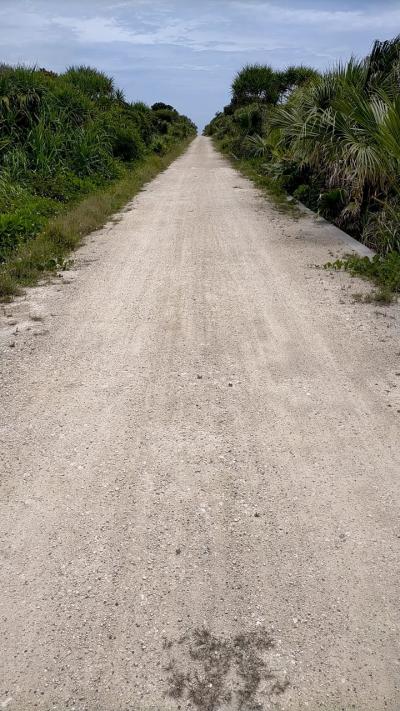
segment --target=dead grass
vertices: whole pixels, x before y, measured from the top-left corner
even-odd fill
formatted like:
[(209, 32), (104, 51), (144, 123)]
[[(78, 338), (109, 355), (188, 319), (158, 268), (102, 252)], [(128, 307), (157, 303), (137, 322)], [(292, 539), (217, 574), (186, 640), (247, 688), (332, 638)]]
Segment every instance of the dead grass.
[(37, 237), (19, 247), (7, 261), (0, 266), (0, 300), (9, 301), (21, 291), (21, 287), (34, 285), (45, 275), (68, 267), (67, 255), (80, 244), (84, 236), (102, 227), (114, 213), (121, 209), (141, 188), (184, 152), (192, 139), (189, 139), (174, 147), (163, 156), (153, 154), (147, 157), (124, 176), (110, 185), (93, 193), (69, 209), (64, 213), (50, 219), (45, 228)]
[(216, 711), (221, 708), (229, 708), (236, 711), (261, 711), (266, 700), (275, 702), (285, 691), (289, 683), (285, 673), (272, 668), (271, 662), (268, 658), (274, 648), (273, 640), (265, 629), (259, 628), (253, 632), (240, 634), (230, 639), (215, 636), (206, 629), (196, 630), (174, 642), (168, 641), (164, 646), (170, 657), (166, 669), (168, 673), (168, 696), (176, 700), (188, 701), (199, 711)]

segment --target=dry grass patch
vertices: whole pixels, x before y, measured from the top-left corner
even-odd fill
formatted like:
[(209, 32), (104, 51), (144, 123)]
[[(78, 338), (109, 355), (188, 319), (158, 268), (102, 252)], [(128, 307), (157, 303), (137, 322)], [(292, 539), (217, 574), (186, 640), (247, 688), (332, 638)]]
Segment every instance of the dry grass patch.
[(168, 673), (168, 690), (167, 695), (177, 701), (191, 704), (198, 711), (217, 711), (228, 708), (234, 711), (263, 711), (266, 702), (276, 703), (289, 686), (289, 680), (285, 670), (277, 670), (274, 654), (274, 643), (268, 632), (261, 628), (229, 638), (219, 637), (204, 628), (187, 634), (175, 641), (166, 641), (165, 646), (169, 659), (166, 669)]

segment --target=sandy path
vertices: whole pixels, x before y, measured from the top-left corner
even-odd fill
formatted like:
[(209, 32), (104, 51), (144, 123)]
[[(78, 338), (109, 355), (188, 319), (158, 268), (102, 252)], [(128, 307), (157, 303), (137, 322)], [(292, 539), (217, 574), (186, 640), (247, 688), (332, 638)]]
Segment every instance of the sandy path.
[(259, 708), (397, 711), (400, 707), (399, 601), (400, 597), (399, 308), (352, 304), (351, 294), (366, 287), (344, 275), (333, 275), (312, 267), (343, 251), (337, 232), (306, 217), (297, 222), (277, 212), (213, 150), (208, 139), (201, 138), (127, 208), (120, 221), (98, 232), (77, 254), (77, 268), (57, 284), (37, 289), (3, 310), (1, 360), (1, 469), (0, 533), (2, 564), (0, 607), (1, 630), (0, 707), (16, 711), (136, 711), (140, 709), (249, 709)]

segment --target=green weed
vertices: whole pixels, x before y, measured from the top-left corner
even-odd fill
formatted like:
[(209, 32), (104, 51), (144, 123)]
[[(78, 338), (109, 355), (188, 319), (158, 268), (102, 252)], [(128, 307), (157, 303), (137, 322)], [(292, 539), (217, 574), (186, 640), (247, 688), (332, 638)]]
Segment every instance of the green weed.
[(374, 255), (372, 258), (355, 255), (351, 255), (333, 262), (329, 262), (324, 265), (324, 269), (347, 270), (351, 275), (372, 281), (377, 286), (377, 290), (373, 294), (362, 297), (358, 294), (353, 295), (356, 301), (368, 301), (372, 300), (382, 303), (389, 303), (395, 299), (400, 291), (400, 253), (396, 252), (392, 252), (384, 256)]

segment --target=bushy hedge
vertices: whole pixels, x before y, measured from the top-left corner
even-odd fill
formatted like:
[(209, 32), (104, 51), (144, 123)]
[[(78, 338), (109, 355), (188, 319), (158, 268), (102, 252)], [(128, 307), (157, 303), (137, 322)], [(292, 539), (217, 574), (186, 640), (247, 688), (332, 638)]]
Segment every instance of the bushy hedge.
[[(282, 188), (377, 251), (385, 263), (389, 264), (391, 273), (399, 265), (398, 258), (386, 259), (391, 252), (400, 253), (400, 36), (384, 42), (375, 42), (369, 55), (361, 60), (353, 59), (322, 74), (303, 67), (291, 67), (285, 72), (276, 72), (271, 68), (258, 65), (246, 66), (235, 78), (232, 85), (232, 101), (222, 112), (218, 113), (205, 130), (205, 134), (216, 137), (222, 149), (239, 158), (258, 162), (258, 170)], [(392, 278), (390, 288), (400, 282)]]
[(0, 65), (0, 262), (6, 260), (19, 244), (36, 236), (49, 216), (59, 212), (63, 205), (115, 179), (123, 173), (125, 166), (141, 160), (148, 153), (165, 153), (169, 147), (196, 132), (195, 124), (168, 105), (155, 105), (154, 110), (141, 102), (127, 102), (110, 77), (90, 67), (72, 67), (60, 75), (42, 69)]
[(232, 102), (205, 128), (205, 133), (220, 139), (222, 147), (241, 158), (260, 158), (260, 169), (275, 179), (285, 189), (383, 254), (393, 249), (399, 250), (400, 114), (400, 36), (388, 41), (375, 43), (370, 54), (362, 60), (351, 59), (348, 63), (321, 74), (304, 67), (291, 67), (285, 72), (276, 72), (269, 67), (247, 66), (235, 77), (232, 86)]

